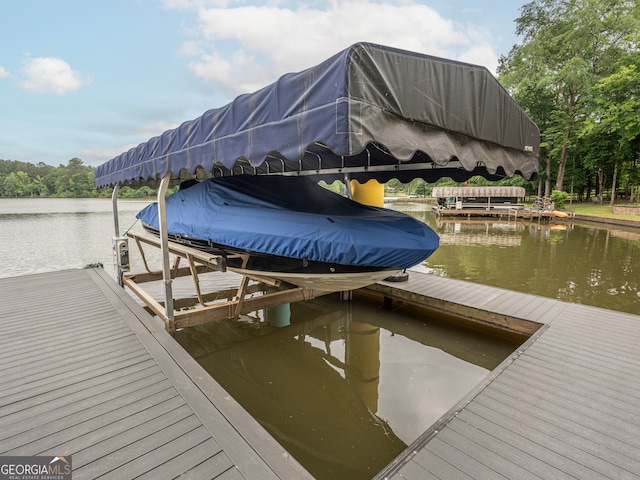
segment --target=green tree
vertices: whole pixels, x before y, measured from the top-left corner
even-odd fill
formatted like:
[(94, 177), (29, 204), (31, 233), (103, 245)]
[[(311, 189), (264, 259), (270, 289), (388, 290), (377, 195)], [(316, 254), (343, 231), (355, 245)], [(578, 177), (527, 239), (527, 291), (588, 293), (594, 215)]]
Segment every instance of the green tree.
[(406, 191), (406, 186), (401, 182), (397, 179), (390, 179), (385, 185), (385, 190), (386, 190), (393, 194), (398, 194), (405, 193)]
[[(584, 120), (582, 128), (582, 135), (586, 141), (593, 145), (600, 161), (599, 172), (613, 164), (612, 186), (615, 191), (618, 170), (622, 172), (621, 179), (624, 186), (629, 186), (633, 189), (637, 183), (637, 161), (639, 153), (640, 123), (640, 72), (635, 64), (623, 65), (614, 73), (602, 79), (593, 86), (589, 96), (584, 103)], [(612, 200), (616, 197), (612, 193)]]
[(555, 207), (555, 208), (560, 209), (564, 208), (565, 204), (568, 199), (568, 195), (566, 192), (562, 191), (553, 191), (550, 198), (553, 203)]
[(9, 197), (39, 196), (44, 197), (50, 196), (61, 197), (94, 197), (98, 195), (95, 185), (95, 172), (93, 167), (85, 166), (80, 158), (72, 158), (67, 164), (56, 167), (40, 162), (36, 165), (28, 163), (10, 160), (0, 160), (0, 196)]
[(4, 177), (2, 186), (3, 190), (3, 196), (8, 197), (15, 197), (19, 196), (18, 193), (19, 188), (18, 187), (18, 178), (15, 172), (12, 172)]
[(637, 50), (640, 21), (638, 2), (621, 0), (535, 0), (521, 7), (521, 15), (516, 21), (516, 32), (523, 41), (514, 46), (508, 56), (501, 59), (499, 71), (501, 81), (520, 103), (539, 106), (531, 111), (547, 112), (547, 119), (533, 117), (534, 121), (544, 123), (545, 127), (542, 137), (543, 150), (557, 168), (555, 190), (563, 190), (565, 173), (570, 152), (578, 143), (577, 132), (581, 118), (580, 103), (593, 85), (616, 70), (624, 56)]
[(422, 197), (431, 195), (432, 190), (433, 188), (434, 187), (423, 180), (417, 184), (414, 189), (414, 193), (417, 195), (424, 196)]
[(5, 196), (14, 197), (22, 197), (31, 196), (34, 190), (34, 186), (26, 172), (20, 171), (16, 172), (12, 172), (6, 176), (3, 182), (3, 189)]
[(91, 197), (97, 196), (97, 192), (95, 188), (95, 174), (93, 168), (83, 165), (82, 159), (74, 158), (68, 161), (67, 166), (61, 165), (53, 172), (49, 178), (45, 179), (45, 183), (48, 187), (52, 182), (54, 187), (50, 189), (55, 197), (72, 197), (76, 198)]

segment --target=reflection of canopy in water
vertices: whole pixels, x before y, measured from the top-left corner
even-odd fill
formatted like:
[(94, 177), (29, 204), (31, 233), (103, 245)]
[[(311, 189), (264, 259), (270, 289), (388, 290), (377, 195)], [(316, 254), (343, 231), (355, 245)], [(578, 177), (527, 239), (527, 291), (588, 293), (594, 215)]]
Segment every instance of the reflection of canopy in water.
[[(246, 410), (281, 442), (294, 456), (315, 458), (328, 465), (344, 479), (363, 475), (365, 467), (375, 473), (386, 465), (383, 454), (371, 459), (371, 450), (388, 452), (393, 457), (407, 446), (395, 434), (386, 421), (378, 417), (354, 391), (353, 386), (340, 374), (353, 367), (325, 350), (315, 347), (306, 338), (310, 335), (321, 339), (325, 334), (334, 339), (336, 331), (331, 331), (331, 324), (340, 319), (340, 310), (327, 311), (316, 304), (305, 303), (294, 305), (307, 318), (318, 315), (304, 323), (295, 323), (285, 329), (268, 329), (269, 334), (265, 335), (233, 321), (221, 322), (183, 330), (175, 336), (194, 357)], [(221, 335), (234, 343), (229, 347), (215, 349)], [(377, 350), (368, 352), (377, 359), (379, 354)], [(328, 441), (338, 435), (341, 441)]]
[(459, 181), (478, 175), (494, 178), (520, 173), (528, 179), (536, 173), (540, 134), (536, 126), (487, 69), (482, 67), (361, 42), (340, 52), (317, 66), (281, 77), (277, 82), (251, 94), (242, 95), (226, 106), (206, 112), (201, 116), (119, 155), (96, 169), (97, 187), (161, 178), (170, 172), (188, 179), (198, 170), (216, 176), (235, 174), (302, 174), (342, 180), (345, 174), (360, 181), (374, 178), (383, 182), (393, 178), (408, 181), (420, 177), (431, 182), (446, 175)]
[(519, 235), (513, 235), (482, 233), (441, 233), (440, 236), (441, 245), (488, 245), (511, 246), (520, 246), (522, 242), (522, 237)]

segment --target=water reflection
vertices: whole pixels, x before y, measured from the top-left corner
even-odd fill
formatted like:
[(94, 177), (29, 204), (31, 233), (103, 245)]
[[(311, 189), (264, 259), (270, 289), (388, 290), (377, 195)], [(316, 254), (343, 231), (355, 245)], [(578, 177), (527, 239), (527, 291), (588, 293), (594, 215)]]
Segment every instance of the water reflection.
[(422, 266), (430, 273), (567, 301), (637, 314), (640, 314), (640, 233), (637, 229), (566, 222), (557, 224), (537, 221), (486, 219), (466, 220), (442, 218), (436, 219), (423, 205), (393, 204), (393, 208), (409, 213), (428, 223), (441, 237), (441, 246)]
[[(231, 320), (178, 332), (176, 338), (193, 357), (290, 452), (316, 477), (322, 479), (336, 478), (365, 479), (373, 476), (486, 376), (488, 372), (517, 347), (518, 342), (491, 336), (431, 318), (416, 318), (416, 313), (402, 310), (391, 312), (359, 299), (347, 304), (332, 296), (288, 306), (290, 327), (278, 328), (264, 319), (274, 317), (273, 312), (257, 312), (238, 321)], [(277, 322), (284, 316), (279, 311)]]
[(441, 244), (448, 245), (492, 245), (514, 247), (520, 246), (522, 242), (520, 235), (512, 235), (522, 229), (522, 225), (515, 223), (476, 221), (471, 220), (464, 223), (458, 221), (454, 222), (443, 220), (437, 221), (438, 233), (441, 239)]

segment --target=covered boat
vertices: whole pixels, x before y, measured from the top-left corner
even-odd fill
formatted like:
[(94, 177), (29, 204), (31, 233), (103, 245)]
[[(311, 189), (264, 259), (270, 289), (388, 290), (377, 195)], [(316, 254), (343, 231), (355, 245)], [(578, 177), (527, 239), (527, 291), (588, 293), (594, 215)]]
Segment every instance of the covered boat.
[[(364, 205), (329, 191), (307, 177), (263, 176), (242, 175), (209, 179), (183, 188), (166, 200), (167, 234), (172, 241), (225, 257), (229, 269), (245, 275), (260, 275), (319, 290), (348, 290), (367, 285), (419, 263), (439, 247), (439, 237), (428, 226), (414, 218), (396, 211)], [(157, 204), (150, 204), (137, 215), (147, 230), (157, 233), (160, 225)]]

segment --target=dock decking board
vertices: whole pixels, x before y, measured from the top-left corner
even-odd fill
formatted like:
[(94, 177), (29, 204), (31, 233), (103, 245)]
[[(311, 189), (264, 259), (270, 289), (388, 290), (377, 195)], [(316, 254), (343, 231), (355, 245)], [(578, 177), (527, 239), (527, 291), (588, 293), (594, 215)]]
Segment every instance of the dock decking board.
[[(600, 457), (612, 464), (618, 464), (627, 468), (632, 468), (634, 460), (637, 456), (638, 444), (637, 440), (625, 435), (619, 435), (625, 430), (620, 430), (617, 437), (611, 435), (611, 424), (603, 421), (596, 417), (580, 417), (581, 410), (572, 411), (560, 410), (558, 404), (526, 402), (529, 410), (524, 415), (516, 411), (508, 402), (516, 398), (508, 389), (502, 392), (496, 391), (495, 396), (486, 399), (479, 399), (469, 407), (470, 411), (477, 412), (483, 408), (494, 409), (498, 406), (506, 415), (517, 416), (521, 420), (522, 424), (543, 432), (551, 438), (554, 436), (568, 443), (572, 442), (595, 457)], [(558, 409), (558, 413), (554, 413), (548, 406)]]
[[(468, 475), (459, 478), (499, 478), (640, 479), (640, 364), (640, 316), (581, 305), (511, 291), (482, 287), (487, 300), (474, 306), (488, 312), (548, 325), (531, 338), (503, 368), (499, 367), (489, 380), (443, 417), (436, 430), (428, 431), (376, 477), (393, 479), (452, 478), (456, 475)], [(393, 285), (383, 281), (378, 291), (393, 292), (401, 299), (403, 290), (423, 296), (422, 301), (428, 307), (431, 297), (437, 302), (459, 302), (472, 306), (477, 295), (470, 294), (474, 284), (440, 277), (425, 278), (429, 275), (411, 271), (409, 283)], [(436, 278), (440, 284), (434, 293), (428, 287)]]
[(212, 379), (140, 306), (100, 269), (86, 269), (37, 274), (0, 280), (3, 299), (0, 309), (0, 455), (73, 455), (74, 478), (167, 478), (301, 478), (312, 477)]
[[(99, 268), (48, 273), (0, 280), (4, 301), (0, 312), (0, 455), (73, 455), (74, 478), (130, 478), (215, 478), (232, 480), (246, 478), (311, 478), (179, 345)], [(640, 478), (640, 385), (640, 317), (413, 272), (408, 283), (383, 283), (382, 287), (436, 301), (457, 302), (473, 309), (547, 325), (452, 410), (376, 477), (393, 479), (558, 478)]]

